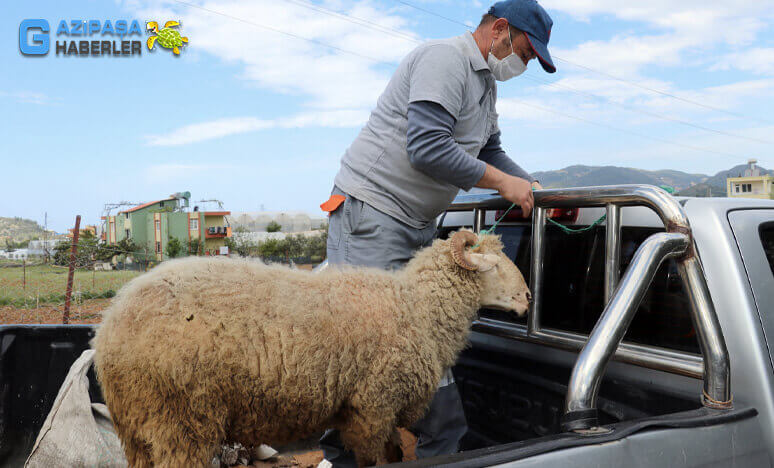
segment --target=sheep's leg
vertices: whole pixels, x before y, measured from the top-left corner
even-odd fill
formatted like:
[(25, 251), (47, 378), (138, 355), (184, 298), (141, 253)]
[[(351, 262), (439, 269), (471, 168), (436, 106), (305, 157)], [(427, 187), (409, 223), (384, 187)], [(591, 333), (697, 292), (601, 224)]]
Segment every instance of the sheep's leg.
[(129, 436), (124, 442), (124, 452), (130, 467), (135, 468), (149, 468), (153, 467), (151, 454), (147, 445), (142, 440)]
[(196, 440), (182, 430), (178, 427), (174, 428), (159, 428), (163, 431), (165, 438), (161, 442), (152, 446), (152, 466), (158, 468), (175, 468), (180, 467), (203, 468), (211, 466), (211, 460), (215, 453), (216, 444), (208, 441)]
[(395, 426), (394, 419), (376, 412), (365, 412), (361, 410), (353, 409), (348, 412), (348, 418), (340, 430), (342, 440), (345, 446), (354, 452), (359, 467), (368, 466), (387, 463), (387, 444), (389, 443), (390, 435)]
[(400, 433), (397, 428), (394, 428), (392, 433), (389, 439), (385, 445), (385, 454), (387, 463), (397, 463), (403, 461), (403, 453), (401, 443), (401, 437)]

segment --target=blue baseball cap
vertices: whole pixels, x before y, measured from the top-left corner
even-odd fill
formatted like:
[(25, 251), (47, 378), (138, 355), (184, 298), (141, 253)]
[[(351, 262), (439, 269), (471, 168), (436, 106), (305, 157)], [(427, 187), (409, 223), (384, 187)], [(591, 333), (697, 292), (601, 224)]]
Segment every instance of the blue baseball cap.
[(507, 20), (509, 24), (518, 29), (525, 32), (533, 50), (545, 71), (553, 74), (556, 70), (547, 48), (553, 23), (547, 12), (534, 0), (505, 0), (496, 3), (489, 9), (488, 14)]

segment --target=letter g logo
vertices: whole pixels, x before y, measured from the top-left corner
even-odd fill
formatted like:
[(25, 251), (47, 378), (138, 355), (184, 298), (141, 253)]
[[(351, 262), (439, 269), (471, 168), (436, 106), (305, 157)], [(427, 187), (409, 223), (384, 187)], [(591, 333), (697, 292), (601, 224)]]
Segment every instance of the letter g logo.
[[(19, 34), (19, 47), (22, 54), (29, 55), (44, 55), (48, 53), (50, 44), (48, 32), (50, 28), (47, 20), (43, 19), (25, 19), (20, 23)], [(32, 43), (28, 43), (28, 31), (31, 29), (37, 29), (46, 34), (32, 34)]]

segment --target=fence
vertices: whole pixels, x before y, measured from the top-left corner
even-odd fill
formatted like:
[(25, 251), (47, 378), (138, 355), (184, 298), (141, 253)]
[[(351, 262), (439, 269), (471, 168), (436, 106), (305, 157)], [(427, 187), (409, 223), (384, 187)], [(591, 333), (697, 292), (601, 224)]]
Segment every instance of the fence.
[[(101, 269), (105, 261), (96, 258), (96, 254), (87, 249), (96, 249), (93, 245), (75, 236), (59, 249), (59, 262), (67, 265), (54, 265), (55, 254), (50, 261), (42, 259), (12, 260), (0, 260), (0, 324), (33, 323), (98, 323), (101, 319), (101, 311), (108, 305), (109, 301), (124, 284), (146, 271), (149, 262), (141, 260), (147, 255), (140, 251), (123, 250), (117, 246), (100, 244), (99, 249), (118, 256), (110, 269)], [(276, 249), (269, 255), (260, 255), (256, 244), (250, 244), (247, 255), (267, 262), (304, 264), (321, 262), (324, 258), (325, 237), (322, 233), (320, 238), (314, 240), (321, 245), (303, 246), (298, 253), (282, 255), (281, 249)], [(65, 246), (69, 259), (63, 260)], [(126, 257), (133, 257), (135, 261), (127, 262)], [(68, 312), (68, 283), (70, 287)], [(68, 278), (72, 270), (72, 281)], [(75, 233), (79, 232), (76, 225)], [(233, 256), (239, 255), (234, 251)]]

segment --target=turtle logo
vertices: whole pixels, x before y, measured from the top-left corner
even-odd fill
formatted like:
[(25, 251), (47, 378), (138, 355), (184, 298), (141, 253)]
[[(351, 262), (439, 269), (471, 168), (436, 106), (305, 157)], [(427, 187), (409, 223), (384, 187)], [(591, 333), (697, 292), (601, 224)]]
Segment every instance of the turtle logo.
[(188, 44), (188, 38), (180, 34), (178, 30), (172, 28), (179, 26), (179, 22), (175, 21), (167, 21), (159, 32), (158, 23), (154, 21), (146, 22), (146, 30), (154, 34), (147, 39), (147, 46), (149, 50), (152, 50), (156, 41), (162, 47), (173, 50), (174, 55), (180, 55), (180, 47), (182, 47), (184, 43)]

